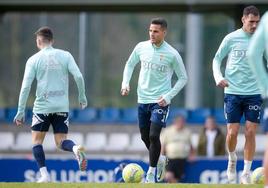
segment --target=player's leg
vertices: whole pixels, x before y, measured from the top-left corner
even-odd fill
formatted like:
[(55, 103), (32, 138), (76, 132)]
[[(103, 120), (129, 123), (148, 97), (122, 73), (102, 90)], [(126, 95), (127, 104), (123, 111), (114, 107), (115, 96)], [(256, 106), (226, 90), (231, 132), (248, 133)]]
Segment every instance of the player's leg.
[[(166, 115), (167, 117), (169, 107), (168, 106), (164, 107), (161, 107), (157, 104), (151, 104), (150, 108), (151, 114), (151, 121), (149, 139), (150, 139), (149, 156), (149, 160), (150, 166), (147, 173), (147, 177), (154, 177), (157, 170), (157, 181), (161, 181), (164, 179), (165, 173), (166, 160), (159, 163), (159, 158), (161, 150), (160, 135), (162, 128), (166, 126)], [(150, 181), (150, 178), (146, 180)]]
[(257, 126), (259, 124), (260, 120), (260, 112), (261, 108), (262, 100), (260, 95), (254, 95), (250, 96), (246, 96), (244, 99), (244, 110), (246, 122), (245, 129), (245, 136), (244, 157), (244, 167), (243, 171), (241, 175), (241, 179), (240, 180), (242, 184), (249, 184), (251, 183), (250, 176), (250, 171), (255, 152), (255, 147), (256, 143), (255, 142), (255, 138)]
[(45, 162), (45, 155), (42, 144), (45, 137), (47, 130), (48, 132), (49, 126), (50, 124), (47, 116), (43, 114), (34, 114), (33, 117), (31, 129), (32, 129), (32, 141), (33, 145), (32, 152), (35, 159), (39, 168), (41, 176), (39, 180), (36, 182), (40, 183), (44, 182), (48, 182), (51, 180), (50, 179)]
[(160, 135), (162, 127), (161, 126), (154, 123), (151, 124), (151, 125), (149, 137), (150, 141), (149, 154), (149, 168), (147, 174), (146, 180), (150, 183), (154, 183), (155, 181), (156, 169), (157, 165), (161, 150)]
[[(168, 163), (168, 159), (165, 155), (160, 153), (160, 154), (157, 165), (157, 181), (160, 182), (164, 181), (166, 171), (166, 167)], [(165, 122), (162, 126), (163, 127), (167, 126), (166, 125), (166, 121), (168, 117), (169, 111), (169, 106), (168, 106), (164, 108), (164, 112), (161, 120), (163, 122)], [(175, 175), (176, 177), (176, 174)]]
[[(151, 115), (151, 111), (150, 113), (149, 106), (151, 104), (139, 104), (138, 109), (138, 114), (139, 128), (141, 136), (141, 138), (149, 152), (149, 162), (150, 160), (150, 143), (151, 145), (150, 138), (150, 128), (151, 120), (150, 122)], [(155, 167), (153, 167), (150, 165), (146, 175), (146, 179), (145, 181), (149, 183), (153, 183), (155, 182)], [(148, 172), (152, 172), (152, 171), (154, 172), (153, 174)]]
[(51, 119), (51, 123), (53, 127), (55, 142), (58, 148), (59, 148), (65, 151), (72, 152), (74, 153), (78, 162), (80, 170), (83, 171), (85, 171), (87, 167), (87, 161), (84, 148), (80, 145), (76, 145), (72, 140), (68, 139), (67, 138), (69, 122), (68, 117), (68, 113), (64, 112), (65, 113), (54, 113)]
[(241, 104), (241, 100), (240, 96), (237, 95), (225, 94), (224, 100), (224, 104), (225, 116), (227, 120), (227, 129), (226, 142), (226, 146), (228, 154), (227, 179), (228, 178), (229, 183), (236, 183), (237, 181), (237, 174), (236, 170), (237, 158), (235, 150), (236, 148), (237, 142), (237, 138), (239, 131), (240, 125), (240, 121), (243, 113)]
[(226, 145), (226, 146), (228, 154), (228, 158), (227, 175), (229, 183), (236, 183), (237, 181), (237, 175), (236, 168), (237, 160), (237, 156), (235, 151), (237, 143), (237, 138), (240, 126), (239, 123), (231, 123), (227, 125)]
[(139, 128), (141, 136), (141, 138), (145, 145), (148, 150), (149, 150), (150, 144), (149, 134), (150, 132), (150, 128), (151, 120), (150, 122), (151, 113), (148, 109), (149, 104), (139, 104), (138, 109), (138, 118)]
[(240, 182), (243, 184), (251, 184), (250, 171), (253, 159), (255, 152), (255, 137), (257, 126), (257, 124), (252, 122), (246, 121), (245, 130), (245, 137), (244, 156), (244, 166), (243, 171), (241, 175)]

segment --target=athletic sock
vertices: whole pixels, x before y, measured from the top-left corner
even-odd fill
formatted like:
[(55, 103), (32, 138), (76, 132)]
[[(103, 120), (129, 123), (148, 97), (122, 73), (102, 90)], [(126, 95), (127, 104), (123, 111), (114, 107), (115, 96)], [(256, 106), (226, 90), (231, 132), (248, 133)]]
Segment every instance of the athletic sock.
[(228, 152), (229, 156), (229, 160), (237, 160), (237, 157), (235, 151), (231, 152)]
[(71, 140), (63, 140), (61, 143), (61, 148), (65, 151), (73, 152), (73, 148), (75, 145), (75, 143)]
[(147, 172), (148, 175), (150, 173), (155, 174), (156, 170), (156, 167), (151, 167), (150, 165), (149, 168)]
[(249, 173), (251, 168), (252, 162), (253, 161), (244, 160), (244, 168), (242, 174)]
[(40, 168), (41, 177), (42, 176), (48, 176), (48, 172), (46, 167), (44, 167)]
[(40, 170), (41, 168), (46, 166), (45, 163), (45, 156), (43, 148), (41, 144), (40, 144), (33, 146), (32, 150), (33, 154), (33, 155), (36, 161), (39, 168)]

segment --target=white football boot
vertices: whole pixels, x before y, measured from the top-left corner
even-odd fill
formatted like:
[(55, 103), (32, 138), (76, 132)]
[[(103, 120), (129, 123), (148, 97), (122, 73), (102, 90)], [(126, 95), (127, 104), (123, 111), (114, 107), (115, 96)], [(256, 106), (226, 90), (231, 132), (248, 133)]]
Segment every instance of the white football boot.
[(81, 171), (86, 171), (87, 167), (87, 160), (86, 158), (85, 149), (80, 145), (76, 146), (73, 146), (78, 148), (74, 149), (74, 153), (78, 162), (79, 167)]
[(165, 177), (166, 167), (166, 166), (168, 162), (168, 160), (166, 156), (160, 156), (158, 161), (157, 168), (157, 175), (156, 179), (157, 177), (157, 182), (159, 182), (163, 181)]
[(38, 180), (37, 183), (45, 183), (50, 182), (50, 177), (47, 175), (43, 175), (45, 176), (41, 176)]
[(240, 178), (240, 183), (243, 184), (251, 184), (251, 178), (249, 173), (242, 173), (242, 174)]

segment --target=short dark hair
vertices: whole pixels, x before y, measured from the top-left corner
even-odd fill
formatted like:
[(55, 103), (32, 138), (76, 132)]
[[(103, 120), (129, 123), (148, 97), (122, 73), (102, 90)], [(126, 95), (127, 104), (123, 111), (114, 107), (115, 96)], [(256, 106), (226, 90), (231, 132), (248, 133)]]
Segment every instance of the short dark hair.
[(36, 36), (42, 36), (44, 40), (50, 41), (49, 42), (53, 40), (53, 33), (51, 29), (52, 28), (50, 28), (46, 26), (39, 28), (35, 33)]
[(259, 11), (255, 6), (251, 5), (252, 6), (248, 6), (244, 8), (243, 12), (243, 16), (248, 16), (249, 14), (253, 14), (255, 16), (259, 16), (260, 15)]
[(161, 27), (161, 28), (166, 29), (167, 29), (167, 21), (163, 18), (154, 18), (151, 20), (151, 24), (154, 24), (162, 26)]

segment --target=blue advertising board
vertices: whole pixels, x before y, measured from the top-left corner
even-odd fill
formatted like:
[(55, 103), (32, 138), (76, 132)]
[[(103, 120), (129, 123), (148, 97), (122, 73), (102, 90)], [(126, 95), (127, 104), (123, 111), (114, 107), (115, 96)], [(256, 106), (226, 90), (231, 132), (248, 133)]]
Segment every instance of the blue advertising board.
[[(88, 160), (88, 170), (84, 172), (79, 171), (78, 166), (76, 160), (72, 160), (70, 159), (66, 160), (62, 159), (57, 160), (53, 159), (48, 159), (46, 163), (52, 180), (54, 182), (114, 182), (114, 169), (119, 166), (122, 162), (126, 163), (130, 163), (132, 162), (140, 164), (145, 171), (148, 169), (148, 164), (142, 161), (126, 160), (115, 161), (113, 160)], [(194, 183), (227, 183), (226, 171), (227, 161), (226, 159), (197, 159), (193, 162), (187, 163), (185, 176), (183, 182)], [(37, 168), (35, 161), (28, 159), (10, 159), (0, 159), (0, 182), (35, 182), (40, 175)], [(238, 172), (238, 177), (241, 173), (243, 168), (243, 160), (238, 160), (237, 168)], [(262, 165), (262, 160), (255, 160), (253, 163), (252, 170)]]

